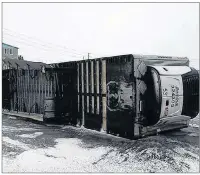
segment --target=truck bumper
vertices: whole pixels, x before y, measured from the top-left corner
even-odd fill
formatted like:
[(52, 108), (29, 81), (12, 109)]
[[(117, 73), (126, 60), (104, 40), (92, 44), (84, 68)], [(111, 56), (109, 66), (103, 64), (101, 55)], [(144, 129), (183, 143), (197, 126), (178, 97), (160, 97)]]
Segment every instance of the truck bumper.
[(176, 116), (174, 116), (162, 118), (158, 121), (155, 125), (142, 128), (141, 134), (143, 135), (141, 136), (154, 135), (156, 134), (154, 133), (158, 133), (162, 132), (167, 131), (178, 129), (179, 129), (183, 128), (188, 127), (189, 123), (189, 120), (192, 119), (188, 116), (180, 115)]

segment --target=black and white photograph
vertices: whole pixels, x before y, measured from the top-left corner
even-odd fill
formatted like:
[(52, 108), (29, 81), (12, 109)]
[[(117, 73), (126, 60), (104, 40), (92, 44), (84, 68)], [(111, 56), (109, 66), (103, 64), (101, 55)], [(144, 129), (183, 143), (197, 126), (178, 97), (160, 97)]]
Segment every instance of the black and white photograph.
[(2, 57), (1, 65), (2, 91), (1, 144), (2, 148), (1, 163), (1, 173), (8, 173), (199, 173), (200, 169), (199, 156), (199, 18), (199, 3), (178, 3), (105, 2), (1, 2), (1, 25), (2, 45), (1, 49)]

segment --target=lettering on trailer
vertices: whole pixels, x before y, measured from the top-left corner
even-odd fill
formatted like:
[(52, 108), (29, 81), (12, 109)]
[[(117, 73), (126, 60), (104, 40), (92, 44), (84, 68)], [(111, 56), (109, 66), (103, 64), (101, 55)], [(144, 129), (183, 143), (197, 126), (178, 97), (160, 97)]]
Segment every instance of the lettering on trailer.
[(171, 84), (172, 96), (171, 107), (173, 107), (178, 106), (179, 102), (178, 93), (179, 95), (179, 87), (172, 85)]

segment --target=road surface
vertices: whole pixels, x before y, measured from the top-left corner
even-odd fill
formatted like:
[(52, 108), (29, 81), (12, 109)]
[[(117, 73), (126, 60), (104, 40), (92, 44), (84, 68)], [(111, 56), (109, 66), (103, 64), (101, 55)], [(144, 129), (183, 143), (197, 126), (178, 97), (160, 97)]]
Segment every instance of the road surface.
[(3, 123), (2, 140), (3, 168), (3, 172), (199, 172), (199, 116), (192, 120), (189, 127), (175, 132), (170, 132), (163, 134), (137, 140), (130, 140), (107, 135), (94, 131), (81, 128), (77, 128), (70, 126), (44, 125), (22, 120), (15, 117), (7, 116), (2, 116)]

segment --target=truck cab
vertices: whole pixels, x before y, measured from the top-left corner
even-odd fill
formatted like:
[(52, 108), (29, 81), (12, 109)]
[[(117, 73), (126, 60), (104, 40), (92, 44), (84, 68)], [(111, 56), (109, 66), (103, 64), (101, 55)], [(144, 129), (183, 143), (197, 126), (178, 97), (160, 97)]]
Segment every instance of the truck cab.
[(146, 91), (142, 98), (143, 103), (143, 108), (142, 112), (146, 119), (144, 123), (145, 126), (155, 126), (160, 130), (164, 129), (165, 130), (170, 128), (168, 127), (177, 127), (178, 125), (187, 127), (189, 120), (197, 116), (199, 112), (199, 74), (197, 70), (188, 66), (147, 66), (147, 71), (143, 79), (146, 85)]

